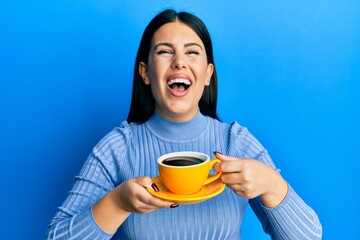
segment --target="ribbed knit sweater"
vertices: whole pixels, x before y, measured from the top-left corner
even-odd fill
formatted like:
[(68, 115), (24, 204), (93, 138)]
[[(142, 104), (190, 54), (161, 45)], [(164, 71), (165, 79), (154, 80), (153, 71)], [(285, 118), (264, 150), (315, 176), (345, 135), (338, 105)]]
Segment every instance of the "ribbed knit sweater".
[(182, 205), (173, 209), (163, 209), (147, 214), (132, 213), (114, 234), (107, 234), (95, 222), (91, 211), (94, 203), (111, 190), (128, 179), (140, 176), (158, 177), (157, 159), (161, 155), (176, 151), (196, 151), (203, 152), (211, 156), (213, 151), (218, 151), (226, 155), (242, 158), (251, 158), (256, 159), (276, 169), (267, 151), (246, 129), (237, 123), (227, 124), (203, 115), (199, 112), (194, 118), (186, 122), (172, 122), (160, 117), (156, 112), (146, 123), (138, 124), (124, 122), (104, 137), (95, 147), (75, 180), (74, 186), (50, 223), (46, 239), (150, 239), (163, 240), (177, 239), (181, 240), (196, 239), (216, 240), (223, 239), (241, 239), (241, 225), (248, 202), (262, 224), (264, 230), (274, 239), (321, 239), (322, 227), (316, 214), (295, 192), (290, 185), (287, 195), (279, 206), (272, 208), (267, 208), (261, 202), (260, 197), (249, 200), (237, 195), (228, 187), (219, 195), (206, 201), (196, 204)]

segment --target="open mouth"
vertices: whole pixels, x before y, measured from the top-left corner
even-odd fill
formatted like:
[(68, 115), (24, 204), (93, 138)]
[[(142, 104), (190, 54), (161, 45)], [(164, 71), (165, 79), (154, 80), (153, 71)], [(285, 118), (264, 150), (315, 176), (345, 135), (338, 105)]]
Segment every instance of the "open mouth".
[(187, 79), (177, 78), (179, 79), (171, 79), (167, 81), (167, 85), (174, 91), (177, 92), (183, 92), (187, 90), (191, 85), (191, 81)]

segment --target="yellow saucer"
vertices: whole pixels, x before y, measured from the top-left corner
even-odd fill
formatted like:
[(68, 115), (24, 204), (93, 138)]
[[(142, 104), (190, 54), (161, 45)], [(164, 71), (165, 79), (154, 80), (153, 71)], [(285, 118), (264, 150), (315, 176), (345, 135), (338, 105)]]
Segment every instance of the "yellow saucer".
[(180, 204), (192, 204), (199, 203), (203, 201), (207, 200), (221, 193), (225, 188), (225, 184), (219, 179), (216, 180), (202, 187), (200, 191), (198, 193), (186, 195), (181, 195), (175, 194), (169, 191), (166, 187), (161, 180), (159, 176), (157, 176), (152, 179), (154, 183), (158, 186), (159, 190), (159, 192), (155, 192), (152, 188), (146, 188), (149, 193), (156, 197), (161, 198), (161, 199), (171, 201)]

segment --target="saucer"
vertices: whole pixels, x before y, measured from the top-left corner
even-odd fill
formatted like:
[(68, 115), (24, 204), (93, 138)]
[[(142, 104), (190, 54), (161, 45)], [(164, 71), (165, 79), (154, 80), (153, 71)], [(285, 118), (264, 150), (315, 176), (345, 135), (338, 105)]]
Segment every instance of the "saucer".
[(153, 182), (158, 186), (159, 190), (159, 192), (155, 192), (152, 188), (146, 188), (148, 192), (152, 195), (161, 199), (171, 201), (180, 204), (192, 204), (199, 203), (203, 201), (207, 200), (221, 193), (225, 188), (225, 184), (219, 179), (216, 180), (202, 187), (200, 191), (194, 194), (180, 195), (170, 192), (160, 179), (160, 175), (152, 179)]

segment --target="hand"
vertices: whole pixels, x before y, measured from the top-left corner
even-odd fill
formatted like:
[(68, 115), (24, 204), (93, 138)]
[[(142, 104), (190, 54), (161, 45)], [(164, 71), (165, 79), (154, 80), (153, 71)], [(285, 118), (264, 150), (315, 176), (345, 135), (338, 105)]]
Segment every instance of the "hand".
[(264, 205), (268, 207), (274, 207), (281, 203), (288, 191), (288, 185), (283, 179), (275, 170), (258, 160), (246, 158), (237, 158), (223, 155), (219, 153), (216, 153), (216, 157), (222, 161), (222, 162), (215, 165), (214, 170), (218, 172), (222, 172), (221, 179), (228, 186), (238, 195), (250, 199), (260, 196)]
[(139, 213), (147, 213), (163, 208), (173, 208), (179, 206), (172, 202), (162, 200), (151, 195), (144, 187), (150, 187), (157, 191), (159, 190), (156, 185), (152, 182), (151, 178), (147, 177), (138, 177), (136, 178), (130, 179), (118, 186), (115, 190), (116, 194), (119, 199), (119, 207), (123, 210), (128, 212)]
[(152, 182), (151, 178), (147, 177), (138, 177), (136, 178), (130, 179), (116, 187), (116, 188), (109, 192), (102, 198), (98, 202), (93, 205), (92, 213), (97, 224), (105, 231), (109, 233), (112, 233), (118, 229), (120, 225), (124, 222), (131, 213), (148, 213), (163, 208), (173, 208), (178, 206), (177, 204), (159, 199), (152, 196), (144, 187), (152, 187), (156, 191), (157, 187)]

